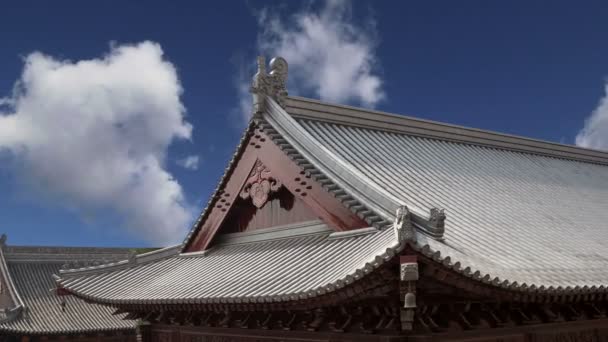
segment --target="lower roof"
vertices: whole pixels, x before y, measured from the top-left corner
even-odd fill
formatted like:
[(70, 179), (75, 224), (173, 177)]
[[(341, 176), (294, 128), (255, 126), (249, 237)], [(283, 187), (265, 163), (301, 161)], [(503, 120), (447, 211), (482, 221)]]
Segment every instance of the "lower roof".
[(366, 228), (348, 232), (336, 233), (318, 220), (304, 224), (296, 224), (222, 236), (214, 247), (204, 252), (177, 254), (158, 260), (117, 268), (113, 266), (87, 270), (62, 272), (57, 285), (80, 297), (104, 304), (119, 305), (143, 303), (147, 304), (212, 303), (257, 303), (280, 302), (309, 298), (329, 292), (353, 282), (374, 269), (394, 255), (399, 245), (391, 229), (378, 230), (374, 228)]
[(80, 265), (127, 258), (129, 254), (129, 249), (106, 248), (33, 247), (16, 246), (4, 246), (1, 252), (4, 264), (8, 273), (8, 278), (14, 287), (15, 297), (22, 303), (13, 303), (14, 308), (6, 308), (8, 313), (12, 310), (15, 314), (0, 317), (0, 332), (19, 334), (38, 335), (81, 334), (101, 332), (132, 330), (135, 328), (133, 321), (123, 320), (124, 315), (113, 315), (113, 309), (101, 305), (88, 303), (78, 298), (71, 296), (58, 296), (54, 290), (56, 286), (52, 276), (68, 263), (73, 264), (77, 261)]

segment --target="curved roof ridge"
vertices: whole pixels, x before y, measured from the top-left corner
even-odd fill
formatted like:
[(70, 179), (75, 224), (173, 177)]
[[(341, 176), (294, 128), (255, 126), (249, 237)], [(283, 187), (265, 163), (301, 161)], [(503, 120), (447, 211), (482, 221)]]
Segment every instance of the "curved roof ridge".
[[(393, 212), (387, 208), (396, 208), (403, 204), (399, 199), (389, 194), (361, 173), (348, 167), (341, 159), (326, 148), (316, 139), (309, 134), (302, 126), (271, 98), (267, 98), (269, 106), (265, 118), (275, 130), (307, 160), (324, 175), (329, 176), (331, 180), (342, 189), (346, 190), (348, 194), (364, 204), (366, 208), (387, 222), (393, 222)], [(414, 205), (407, 205), (413, 216), (414, 222), (422, 228), (429, 224), (422, 209)], [(354, 176), (346, 179), (348, 175)], [(353, 182), (358, 183), (353, 186)]]

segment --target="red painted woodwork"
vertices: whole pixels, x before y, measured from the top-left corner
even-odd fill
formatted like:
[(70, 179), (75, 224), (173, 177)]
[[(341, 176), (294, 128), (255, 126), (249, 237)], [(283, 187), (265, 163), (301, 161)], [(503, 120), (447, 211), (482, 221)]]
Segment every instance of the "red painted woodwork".
[[(306, 175), (300, 167), (295, 163), (259, 129), (255, 129), (246, 142), (246, 146), (227, 180), (221, 186), (212, 203), (212, 208), (196, 229), (196, 231), (187, 243), (184, 250), (188, 252), (198, 251), (206, 249), (222, 224), (226, 221), (228, 214), (234, 203), (241, 199), (241, 191), (252, 184), (252, 178), (260, 162), (271, 174), (265, 173), (259, 179), (268, 178), (278, 181), (298, 199), (302, 201), (314, 215), (336, 230), (341, 231), (360, 228), (368, 226), (366, 222), (346, 208), (319, 184)], [(228, 231), (233, 231), (237, 228), (227, 228)]]
[(291, 194), (286, 188), (282, 187), (276, 192), (270, 195), (269, 198), (261, 208), (257, 208), (250, 199), (238, 199), (233, 205), (227, 217), (220, 230), (221, 233), (230, 233), (272, 227), (291, 223), (308, 221), (318, 219), (317, 215), (309, 209), (307, 205), (300, 199)]
[(261, 161), (257, 160), (243, 188), (240, 193), (241, 198), (246, 199), (251, 199), (252, 204), (258, 209), (264, 206), (272, 192), (277, 192), (282, 186), (281, 181), (272, 176), (271, 172)]

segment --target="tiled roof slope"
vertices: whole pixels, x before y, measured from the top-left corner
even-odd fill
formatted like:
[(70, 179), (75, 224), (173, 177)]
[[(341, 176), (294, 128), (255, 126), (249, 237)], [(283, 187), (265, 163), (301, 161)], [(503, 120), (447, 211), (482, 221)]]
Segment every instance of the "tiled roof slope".
[(434, 239), (419, 231), (417, 247), (441, 261), (473, 277), (508, 288), (530, 291), (581, 291), (604, 290), (608, 280), (608, 153), (442, 124), (342, 106), (337, 106), (300, 98), (289, 98), (285, 111), (271, 100), (266, 119), (283, 139), (341, 189), (364, 204), (381, 218), (392, 220), (395, 208), (405, 203), (417, 217), (428, 218), (430, 209), (436, 207), (445, 209), (447, 214), (443, 239)]
[[(5, 333), (42, 335), (71, 334), (79, 334), (134, 329), (134, 322), (123, 320), (124, 315), (112, 315), (113, 309), (99, 305), (87, 303), (74, 296), (57, 296), (53, 290), (56, 286), (52, 275), (59, 273), (60, 268), (67, 263), (74, 265), (74, 262), (87, 263), (94, 263), (124, 259), (128, 257), (129, 249), (113, 248), (28, 247), (22, 246), (3, 246), (2, 251), (2, 262), (6, 267), (7, 274), (2, 274), (8, 277), (14, 286), (13, 290), (23, 306), (16, 315), (9, 315), (0, 320), (0, 334)], [(61, 305), (64, 300), (66, 305)]]
[(380, 231), (373, 228), (362, 229), (344, 233), (337, 233), (319, 221), (304, 223), (221, 236), (214, 247), (204, 252), (177, 254), (154, 261), (145, 261), (136, 266), (106, 269), (102, 267), (96, 272), (71, 271), (63, 272), (58, 285), (83, 298), (111, 305), (139, 303), (144, 299), (146, 304), (211, 303), (264, 303), (303, 299), (333, 291), (350, 283), (370, 272), (394, 255), (400, 247), (391, 228)]
[[(315, 296), (342, 287), (374, 269), (403, 248), (386, 223), (393, 221), (396, 207), (407, 204), (417, 230), (414, 248), (444, 265), (476, 280), (517, 291), (541, 292), (550, 294), (606, 290), (608, 283), (608, 210), (608, 153), (454, 126), (292, 97), (288, 98), (285, 110), (268, 97), (266, 112), (255, 120), (288, 155), (338, 199), (377, 229), (374, 233), (334, 240), (325, 232), (286, 237), (256, 240), (233, 244), (219, 243), (206, 252), (178, 255), (178, 245), (156, 260), (153, 254), (129, 264), (125, 263), (62, 273), (58, 285), (81, 297), (112, 305), (135, 303), (224, 303), (282, 301)], [(432, 222), (429, 217), (430, 208), (444, 208), (448, 214), (442, 238), (426, 234)], [(331, 263), (311, 263), (310, 260), (335, 260)]]

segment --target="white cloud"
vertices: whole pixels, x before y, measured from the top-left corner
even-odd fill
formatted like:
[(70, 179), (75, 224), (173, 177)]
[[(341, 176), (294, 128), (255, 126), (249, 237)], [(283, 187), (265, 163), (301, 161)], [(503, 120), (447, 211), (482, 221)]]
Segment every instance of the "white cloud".
[[(283, 18), (271, 9), (263, 9), (257, 18), (260, 30), (258, 37), (258, 49), (267, 56), (282, 56), (289, 62), (289, 93), (304, 95), (308, 93), (327, 101), (339, 103), (358, 103), (371, 108), (386, 97), (382, 87), (383, 82), (375, 70), (378, 63), (376, 53), (375, 29), (370, 19), (363, 25), (353, 18), (350, 2), (333, 0), (328, 0), (318, 10), (307, 7), (288, 18)], [(249, 94), (244, 91), (249, 89), (249, 79), (239, 85), (240, 105), (248, 118), (251, 108)]]
[(601, 150), (608, 150), (608, 84), (605, 88), (606, 95), (601, 100), (598, 106), (586, 120), (584, 127), (576, 136), (576, 143), (578, 146)]
[(259, 17), (260, 32), (259, 41), (261, 50), (272, 56), (278, 55), (286, 58), (290, 67), (290, 76), (296, 86), (313, 91), (322, 99), (339, 103), (355, 101), (368, 106), (373, 106), (385, 97), (382, 87), (382, 80), (372, 71), (376, 61), (375, 48), (376, 44), (371, 33), (373, 25), (361, 26), (353, 20), (350, 2), (344, 1), (328, 0), (319, 11), (305, 10), (296, 14), (289, 20), (283, 20), (267, 11)]
[(161, 47), (152, 41), (134, 45), (113, 46), (108, 54), (100, 58), (74, 62), (61, 60), (36, 52), (26, 57), (23, 73), (16, 83), (12, 95), (1, 100), (4, 110), (0, 115), (0, 150), (8, 151), (15, 159), (16, 173), (35, 189), (66, 206), (83, 212), (111, 210), (120, 216), (132, 234), (136, 234), (155, 243), (166, 243), (180, 240), (192, 217), (192, 210), (186, 203), (181, 186), (165, 168), (168, 147), (175, 139), (190, 139), (192, 126), (184, 120), (185, 109), (180, 99), (182, 89), (174, 66), (164, 59)]
[(200, 161), (200, 157), (197, 155), (192, 155), (176, 161), (178, 165), (186, 169), (191, 170), (197, 170), (199, 166)]

